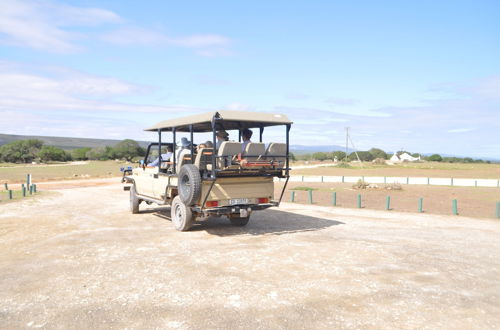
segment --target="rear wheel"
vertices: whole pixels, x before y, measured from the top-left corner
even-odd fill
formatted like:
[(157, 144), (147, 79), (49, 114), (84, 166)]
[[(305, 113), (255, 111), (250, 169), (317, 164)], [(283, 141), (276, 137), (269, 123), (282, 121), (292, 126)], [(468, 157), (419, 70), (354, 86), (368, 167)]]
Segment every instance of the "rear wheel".
[(195, 217), (192, 212), (191, 208), (182, 202), (180, 196), (175, 196), (172, 202), (171, 209), (171, 218), (173, 223), (176, 230), (181, 231), (186, 231), (190, 229), (194, 223)]
[(135, 187), (135, 185), (132, 185), (130, 189), (130, 209), (133, 215), (139, 213), (139, 208), (140, 200), (138, 199)]
[(229, 219), (232, 225), (241, 227), (247, 225), (249, 221), (250, 217), (250, 216), (245, 217), (241, 217), (238, 215), (231, 215), (230, 214)]

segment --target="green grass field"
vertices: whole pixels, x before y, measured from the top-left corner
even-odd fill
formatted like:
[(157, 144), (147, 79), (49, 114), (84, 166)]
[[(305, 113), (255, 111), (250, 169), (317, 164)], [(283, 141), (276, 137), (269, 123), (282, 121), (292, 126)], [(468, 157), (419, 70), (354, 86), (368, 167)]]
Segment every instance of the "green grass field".
[[(346, 167), (338, 167), (333, 164), (329, 166), (313, 168), (297, 169), (293, 170), (291, 174), (300, 175), (330, 175), (335, 176), (339, 175), (352, 176), (358, 176), (362, 175), (369, 176), (409, 176), (432, 177), (478, 178), (491, 179), (500, 179), (500, 164), (457, 163), (425, 162), (420, 163), (405, 163), (393, 165), (384, 164), (380, 165), (369, 163), (351, 163)], [(297, 166), (308, 165), (303, 163), (298, 162), (291, 165), (292, 169)]]
[(25, 182), (27, 174), (31, 174), (33, 183), (52, 180), (79, 179), (89, 178), (108, 177), (117, 176), (121, 175), (120, 167), (131, 166), (134, 164), (127, 164), (123, 162), (111, 161), (90, 161), (80, 165), (68, 163), (43, 165), (34, 165), (8, 164), (0, 163), (0, 184), (6, 183), (20, 183)]

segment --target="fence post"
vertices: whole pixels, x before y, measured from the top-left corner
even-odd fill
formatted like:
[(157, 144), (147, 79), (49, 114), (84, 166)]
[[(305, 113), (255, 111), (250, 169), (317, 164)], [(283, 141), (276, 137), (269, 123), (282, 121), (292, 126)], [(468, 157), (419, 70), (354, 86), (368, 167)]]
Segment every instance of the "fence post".
[(430, 185), (430, 179), (428, 176), (427, 181), (427, 185)]
[(295, 191), (291, 191), (291, 202), (295, 202)]
[(386, 207), (385, 205), (386, 210), (390, 210), (390, 200), (391, 200), (390, 196), (387, 196), (386, 199)]
[(8, 188), (8, 184), (6, 183), (4, 183), (5, 190), (10, 190)]
[(33, 185), (30, 185), (29, 188), (29, 192), (31, 196), (33, 193), (34, 188)]
[(458, 215), (458, 209), (457, 200), (455, 199), (453, 200), (452, 201), (452, 209), (453, 215)]
[(335, 192), (333, 192), (332, 197), (332, 202), (333, 206), (336, 206), (337, 204), (337, 193)]
[(408, 186), (409, 182), (409, 177), (407, 177), (407, 181), (406, 183)]
[(358, 194), (357, 197), (357, 207), (360, 208), (362, 207), (361, 200), (361, 194)]
[(37, 187), (36, 184), (33, 184), (34, 189), (34, 193), (38, 192), (37, 191)]
[(23, 183), (22, 188), (22, 193), (23, 197), (26, 197), (26, 189)]
[(475, 181), (475, 187), (477, 187), (478, 186), (477, 181), (476, 179)]
[(313, 197), (312, 190), (308, 190), (308, 194), (309, 204), (313, 204)]
[(345, 179), (343, 175), (342, 177), (342, 183), (346, 182), (345, 181)]
[(321, 181), (323, 184), (324, 180), (324, 177), (322, 175), (321, 177)]
[(29, 190), (29, 186), (31, 185), (31, 174), (27, 174), (26, 179), (26, 186)]
[(451, 178), (451, 186), (455, 185), (454, 184), (454, 180), (455, 179)]
[(12, 190), (8, 190), (9, 199), (13, 199), (13, 191)]
[(500, 202), (497, 202), (496, 205), (496, 216), (499, 220), (500, 218)]
[(304, 182), (304, 176), (302, 176), (302, 182)]
[(384, 184), (386, 184), (387, 183), (386, 176), (384, 176)]
[(423, 212), (423, 198), (419, 198), (418, 205), (418, 212), (421, 213)]
[(364, 184), (365, 180), (365, 176), (362, 176), (362, 181)]

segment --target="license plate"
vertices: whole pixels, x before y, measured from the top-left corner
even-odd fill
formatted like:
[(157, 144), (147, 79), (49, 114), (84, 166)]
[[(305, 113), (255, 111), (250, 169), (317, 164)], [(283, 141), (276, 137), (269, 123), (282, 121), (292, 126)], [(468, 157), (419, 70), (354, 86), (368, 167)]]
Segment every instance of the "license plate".
[(230, 199), (229, 202), (230, 205), (237, 205), (246, 204), (250, 204), (250, 200), (245, 198), (241, 198), (239, 199)]

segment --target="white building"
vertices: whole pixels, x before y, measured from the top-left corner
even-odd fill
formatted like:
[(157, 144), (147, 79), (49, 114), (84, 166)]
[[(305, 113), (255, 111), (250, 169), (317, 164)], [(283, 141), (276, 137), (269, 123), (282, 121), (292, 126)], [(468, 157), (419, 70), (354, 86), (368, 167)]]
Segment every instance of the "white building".
[(410, 162), (419, 161), (421, 160), (421, 157), (414, 157), (405, 152), (405, 153), (402, 154), (398, 156), (396, 152), (390, 159), (391, 162), (402, 162), (406, 161)]

